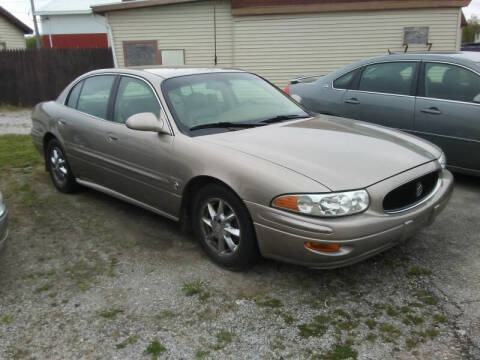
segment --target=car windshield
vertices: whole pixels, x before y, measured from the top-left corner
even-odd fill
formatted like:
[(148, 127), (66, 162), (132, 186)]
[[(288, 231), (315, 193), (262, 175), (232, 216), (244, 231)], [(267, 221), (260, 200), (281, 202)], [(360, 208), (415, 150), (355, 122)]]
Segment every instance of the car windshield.
[(198, 74), (178, 77), (169, 79), (162, 83), (162, 90), (177, 124), (182, 131), (193, 135), (197, 135), (196, 131), (203, 129), (210, 129), (210, 132), (220, 129), (239, 129), (298, 118), (310, 117), (304, 110), (281, 91), (259, 77), (248, 73), (223, 72), (219, 73)]

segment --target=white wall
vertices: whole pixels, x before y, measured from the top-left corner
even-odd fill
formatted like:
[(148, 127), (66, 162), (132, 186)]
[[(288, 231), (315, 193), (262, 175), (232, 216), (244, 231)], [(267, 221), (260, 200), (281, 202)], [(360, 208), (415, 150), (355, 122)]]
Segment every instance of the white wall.
[[(404, 27), (429, 26), (429, 41), (433, 43), (432, 51), (455, 51), (459, 49), (459, 28), (460, 10), (455, 8), (321, 13), (307, 14), (255, 16), (244, 16), (232, 17), (229, 0), (217, 1), (217, 53), (219, 66), (240, 68), (260, 74), (280, 86), (284, 86), (294, 76), (306, 74), (323, 74), (363, 58), (387, 54), (388, 49), (397, 52), (402, 51)], [(119, 66), (124, 66), (122, 41), (147, 40), (157, 40), (159, 49), (185, 49), (185, 66), (214, 66), (214, 50), (213, 1), (198, 2), (110, 12), (109, 17)], [(425, 51), (427, 46), (411, 46), (409, 51)]]
[[(289, 16), (260, 16), (234, 17), (234, 66), (259, 73), (275, 83), (284, 86), (293, 76), (305, 74), (324, 74), (360, 59), (387, 54), (388, 49), (395, 52), (402, 52), (404, 27), (419, 26), (429, 26), (429, 41), (433, 44), (432, 51), (458, 51), (457, 46), (459, 9), (418, 9), (416, 10), (402, 10), (347, 12), (312, 14), (301, 14)], [(409, 51), (425, 51), (427, 46), (410, 46)]]
[(26, 47), (24, 35), (23, 31), (22, 31), (1, 16), (0, 17), (0, 43), (6, 43), (6, 49), (24, 48)]
[(80, 14), (76, 15), (52, 15), (46, 16), (44, 15), (40, 17), (41, 31), (41, 35), (68, 34), (82, 34), (103, 33), (107, 32), (106, 22), (105, 17), (97, 14)]
[[(108, 16), (112, 30), (114, 45), (119, 66), (124, 66), (123, 41), (157, 40), (159, 50), (178, 49), (185, 49), (185, 64), (192, 66), (214, 66), (214, 18), (213, 14), (214, 4), (210, 1), (188, 3), (111, 12)], [(232, 24), (230, 13), (230, 3), (226, 1), (217, 1), (217, 55), (219, 66), (232, 66), (232, 51), (231, 32)]]

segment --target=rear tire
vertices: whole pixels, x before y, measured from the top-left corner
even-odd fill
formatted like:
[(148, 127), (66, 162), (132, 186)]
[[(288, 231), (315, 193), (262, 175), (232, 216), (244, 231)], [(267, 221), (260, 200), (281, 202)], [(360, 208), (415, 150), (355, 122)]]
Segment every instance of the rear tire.
[(67, 193), (71, 193), (77, 190), (78, 186), (70, 167), (63, 148), (58, 140), (53, 139), (48, 143), (45, 158), (48, 171), (50, 174), (53, 184), (60, 192)]
[(212, 260), (219, 265), (232, 270), (243, 270), (252, 267), (260, 257), (253, 225), (249, 212), (239, 197), (224, 185), (210, 184), (200, 189), (195, 197), (193, 205), (193, 229), (203, 249)]

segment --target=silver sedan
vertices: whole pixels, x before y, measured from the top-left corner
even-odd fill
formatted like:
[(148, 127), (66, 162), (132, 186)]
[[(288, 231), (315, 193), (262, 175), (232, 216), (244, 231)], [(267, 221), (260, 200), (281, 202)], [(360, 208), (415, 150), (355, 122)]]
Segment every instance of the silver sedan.
[(351, 264), (393, 246), (433, 221), (447, 203), (453, 188), (452, 175), (445, 168), (445, 158), (439, 148), (419, 138), (393, 130), (357, 121), (327, 116), (316, 117), (306, 111), (280, 90), (256, 75), (240, 71), (212, 69), (162, 69), (121, 69), (101, 70), (81, 76), (65, 89), (57, 100), (38, 104), (33, 113), (32, 141), (44, 157), (54, 185), (64, 193), (73, 192), (78, 184), (92, 188), (153, 211), (192, 228), (205, 251), (218, 264), (235, 269), (247, 267), (262, 256), (319, 268), (336, 267)]
[(6, 205), (3, 197), (1, 191), (0, 194), (0, 249), (2, 249), (5, 243), (8, 233), (8, 213)]

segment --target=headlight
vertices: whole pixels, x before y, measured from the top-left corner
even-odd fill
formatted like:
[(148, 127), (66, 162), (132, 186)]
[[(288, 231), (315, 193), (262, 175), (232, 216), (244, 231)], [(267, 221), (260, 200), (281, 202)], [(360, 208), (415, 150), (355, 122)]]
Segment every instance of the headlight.
[(6, 209), (6, 207), (1, 191), (0, 194), (0, 217), (3, 216), (4, 213)]
[(369, 205), (369, 196), (366, 190), (357, 190), (348, 192), (320, 194), (309, 194), (287, 195), (279, 196), (272, 201), (272, 206), (276, 208), (282, 209), (308, 215), (323, 217), (334, 217), (350, 215), (365, 211)]
[(442, 152), (441, 156), (438, 159), (438, 161), (442, 169), (446, 169), (447, 162), (445, 154)]

